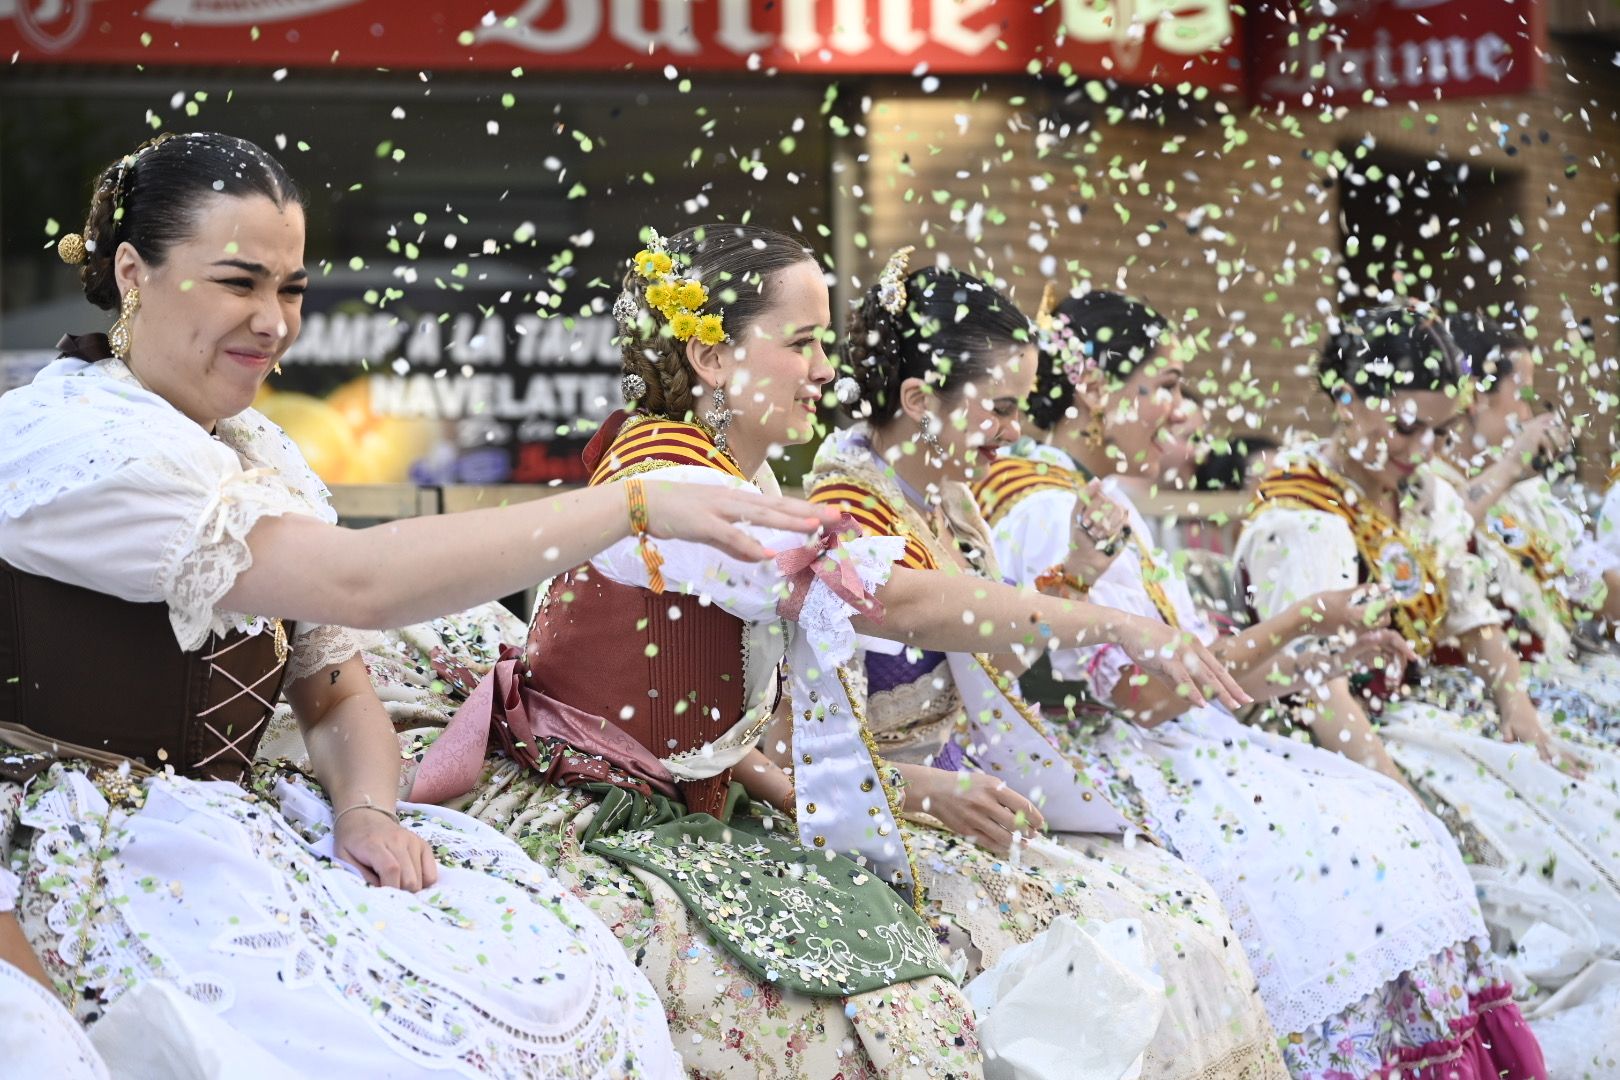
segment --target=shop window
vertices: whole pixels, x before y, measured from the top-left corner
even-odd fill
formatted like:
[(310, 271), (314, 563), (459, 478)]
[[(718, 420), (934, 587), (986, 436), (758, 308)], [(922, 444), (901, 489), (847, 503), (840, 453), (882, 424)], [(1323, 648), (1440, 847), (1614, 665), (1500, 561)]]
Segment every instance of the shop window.
[(1527, 255), (1522, 173), (1472, 162), (1430, 158), (1358, 143), (1340, 148), (1349, 165), (1333, 180), (1338, 193), (1338, 229), (1341, 256), (1339, 303), (1344, 310), (1370, 305), (1385, 293), (1451, 302), (1463, 308), (1523, 302), (1527, 286), (1520, 266)]

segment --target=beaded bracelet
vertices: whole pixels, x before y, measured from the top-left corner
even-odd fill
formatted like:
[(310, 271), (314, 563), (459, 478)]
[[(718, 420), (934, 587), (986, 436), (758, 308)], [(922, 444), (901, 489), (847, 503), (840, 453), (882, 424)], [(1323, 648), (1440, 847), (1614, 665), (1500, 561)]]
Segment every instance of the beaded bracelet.
[(631, 528), (638, 542), (638, 550), (648, 572), (650, 590), (655, 593), (665, 592), (665, 583), (661, 570), (664, 560), (649, 538), (649, 527), (645, 493), (642, 481), (638, 478), (631, 478), (625, 482)]

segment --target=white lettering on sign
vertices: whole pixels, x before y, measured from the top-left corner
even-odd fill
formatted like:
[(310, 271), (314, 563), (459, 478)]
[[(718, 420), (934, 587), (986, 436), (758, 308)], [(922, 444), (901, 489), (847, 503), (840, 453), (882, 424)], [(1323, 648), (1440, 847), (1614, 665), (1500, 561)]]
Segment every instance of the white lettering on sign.
[(1219, 46), (1234, 32), (1229, 0), (1062, 0), (1063, 26), (1068, 36), (1086, 43), (1112, 42), (1117, 49), (1132, 49), (1144, 41), (1151, 26), (1153, 45), (1171, 54), (1191, 56)]
[(147, 20), (214, 25), (250, 25), (263, 22), (284, 21), (351, 6), (360, 0), (155, 0), (143, 13)]
[[(1000, 33), (997, 24), (971, 30), (966, 23), (1003, 0), (929, 0), (927, 26), (916, 26), (912, 0), (779, 0), (780, 28), (773, 34), (754, 25), (754, 0), (715, 0), (719, 8), (715, 44), (741, 57), (776, 48), (801, 57), (828, 48), (845, 55), (859, 55), (874, 46), (869, 27), (875, 25), (881, 45), (901, 55), (914, 53), (931, 43), (974, 57), (992, 46)], [(475, 32), (478, 42), (508, 44), (541, 53), (555, 54), (581, 50), (597, 40), (603, 30), (603, 7), (608, 7), (607, 34), (617, 42), (642, 54), (659, 47), (677, 54), (695, 55), (702, 47), (693, 30), (690, 0), (659, 0), (652, 8), (654, 24), (648, 26), (648, 6), (640, 0), (525, 0), (510, 14), (495, 17)], [(1212, 40), (1217, 46), (1231, 32), (1226, 0), (1198, 0), (1201, 10), (1217, 7), (1226, 18), (1227, 31)], [(564, 12), (561, 24), (544, 30), (539, 24), (559, 5)], [(825, 37), (819, 28), (823, 6), (831, 9), (833, 28)], [(1189, 49), (1181, 30), (1169, 35), (1179, 42), (1176, 52), (1196, 52), (1207, 46)], [(1185, 0), (1149, 0), (1149, 7), (1186, 7)], [(1199, 15), (1173, 17), (1178, 24), (1198, 25)]]
[[(1386, 31), (1377, 31), (1371, 47), (1337, 49), (1324, 52), (1321, 40), (1301, 32), (1299, 43), (1284, 50), (1285, 69), (1268, 76), (1263, 86), (1269, 97), (1295, 97), (1326, 86), (1337, 93), (1358, 94), (1366, 90), (1418, 90), (1481, 78), (1500, 83), (1507, 75), (1513, 49), (1508, 41), (1491, 31), (1477, 37), (1451, 36), (1404, 41), (1397, 48)], [(1312, 76), (1319, 67), (1322, 75)]]
[(620, 359), (614, 320), (609, 315), (542, 318), (530, 312), (512, 316), (513, 337), (509, 339), (507, 320), (499, 315), (482, 316), (468, 311), (452, 315), (420, 314), (410, 323), (391, 313), (335, 311), (305, 314), (299, 339), (284, 358), (286, 364), (333, 366), (368, 364), (379, 367), (400, 356), (413, 367), (436, 368), (451, 366), (491, 367), (513, 362), (524, 366), (617, 367)]
[(371, 412), (377, 416), (462, 422), (468, 418), (563, 423), (581, 419), (602, 420), (619, 397), (619, 378), (615, 373), (539, 372), (526, 376), (484, 373), (470, 376), (415, 374), (403, 376), (376, 373), (368, 379)]
[(359, 313), (333, 312), (306, 314), (298, 340), (285, 357), (283, 362), (326, 365), (358, 363), (362, 361), (379, 362), (394, 355), (404, 337), (405, 326), (396, 315), (375, 312)]

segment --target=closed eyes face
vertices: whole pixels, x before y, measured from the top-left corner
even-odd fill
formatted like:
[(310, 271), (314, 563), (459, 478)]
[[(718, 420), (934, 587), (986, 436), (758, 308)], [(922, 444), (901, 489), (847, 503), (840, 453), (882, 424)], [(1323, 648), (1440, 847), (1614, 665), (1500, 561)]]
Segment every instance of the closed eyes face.
[(1507, 447), (1534, 415), (1534, 390), (1530, 376), (1532, 360), (1526, 352), (1518, 352), (1513, 355), (1513, 369), (1509, 375), (1499, 380), (1490, 393), (1482, 393), (1476, 397), (1472, 412), (1475, 446), (1468, 448), (1474, 452)]
[(1185, 419), (1182, 392), (1184, 370), (1180, 361), (1173, 358), (1171, 348), (1163, 345), (1102, 398), (1104, 436), (1115, 451), (1113, 455), (1128, 474), (1157, 478), (1163, 467), (1163, 459), (1173, 440), (1172, 428), (1177, 421)]
[(1034, 389), (1038, 355), (1034, 346), (1021, 344), (1007, 349), (1002, 360), (960, 388), (953, 400), (940, 401), (946, 408), (942, 419), (931, 421), (939, 442), (945, 449), (945, 461), (941, 467), (941, 479), (965, 481), (982, 474), (1001, 449), (1017, 441), (1022, 436), (1021, 419), (1024, 402)]
[(1353, 399), (1340, 414), (1340, 423), (1351, 453), (1370, 468), (1389, 470), (1394, 476), (1402, 478), (1411, 474), (1425, 459), (1433, 456), (1437, 447), (1448, 445), (1459, 428), (1461, 419), (1456, 398), (1441, 391), (1408, 391), (1399, 393), (1391, 399)]
[(193, 236), (171, 248), (162, 264), (147, 264), (128, 243), (121, 245), (114, 262), (120, 288), (140, 287), (140, 309), (132, 324), (131, 368), (145, 384), (206, 428), (247, 408), (267, 376), (298, 336), (308, 274), (303, 264), (305, 215), (297, 204), (280, 207), (264, 196), (213, 196), (199, 206)]

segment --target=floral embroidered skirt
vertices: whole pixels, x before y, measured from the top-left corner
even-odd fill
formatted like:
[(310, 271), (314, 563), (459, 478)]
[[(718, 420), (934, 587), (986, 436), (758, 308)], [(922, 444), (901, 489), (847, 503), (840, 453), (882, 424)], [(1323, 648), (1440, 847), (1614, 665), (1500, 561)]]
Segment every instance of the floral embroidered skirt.
[(140, 784), (67, 760), (22, 787), (0, 783), (0, 832), (24, 886), (16, 914), (46, 970), (82, 1021), (93, 1024), (123, 993), (144, 982), (163, 979), (206, 1009), (217, 1045), (228, 1049), (251, 1043), (301, 1076), (677, 1078), (682, 1072), (655, 994), (608, 933), (564, 887), (492, 830), (440, 807), (402, 807), (402, 822), (433, 846), (442, 870), (436, 887), (417, 893), (367, 887), (355, 871), (330, 859), (331, 808), (310, 783), (265, 767), (258, 771), (259, 790), (159, 776)]
[[(905, 1077), (981, 1077), (984, 1069), (972, 1009), (950, 978), (930, 976), (847, 997), (798, 994), (752, 972), (705, 928), (666, 878), (690, 870), (700, 883), (713, 873), (706, 898), (722, 905), (734, 874), (748, 857), (752, 840), (738, 832), (736, 843), (707, 852), (710, 865), (642, 867), (586, 848), (601, 802), (587, 790), (550, 785), (508, 761), (492, 760), (463, 811), (515, 841), (534, 861), (550, 869), (612, 933), (659, 994), (675, 1045), (691, 1078), (756, 1077), (772, 1080), (812, 1080)], [(402, 735), (408, 787), (421, 751), (449, 721), (465, 689), (450, 683), (455, 667), (481, 677), (498, 657), (501, 643), (522, 642), (527, 627), (495, 604), (388, 633), (387, 644), (364, 655), (373, 682)], [(792, 911), (732, 913), (736, 929), (753, 928), (763, 954), (785, 917), (801, 925), (842, 916), (818, 907), (815, 891), (806, 889)], [(834, 950), (828, 978), (849, 978), (849, 958)], [(687, 858), (641, 845), (637, 857), (647, 862)], [(889, 935), (898, 954), (915, 964), (913, 941)], [(708, 912), (710, 926), (727, 922)]]
[[(752, 973), (707, 932), (662, 875), (589, 850), (581, 842), (601, 804), (585, 790), (553, 787), (509, 761), (487, 765), (486, 776), (464, 811), (516, 841), (535, 861), (550, 869), (614, 934), (661, 996), (673, 1039), (691, 1077), (754, 1076), (784, 1080), (885, 1077), (978, 1077), (983, 1073), (972, 1010), (956, 985), (945, 977), (931, 976), (847, 997), (811, 996), (786, 990)], [(722, 896), (738, 862), (719, 851), (679, 855), (683, 872), (712, 877), (715, 897)], [(813, 927), (821, 920), (839, 918), (836, 910), (823, 910), (815, 889), (805, 889), (793, 914), (796, 923)], [(828, 971), (834, 979), (849, 979), (845, 956), (828, 955)]]
[[(1295, 819), (1312, 811), (1310, 799), (1390, 797), (1381, 784), (1355, 795), (1356, 769), (1302, 745), (1295, 756), (1285, 739), (1245, 729), (1229, 716), (1204, 711), (1143, 736), (1119, 723), (1100, 719), (1057, 727), (1066, 746), (1086, 762), (1092, 778), (1169, 846), (1204, 866), (1223, 884), (1254, 957), (1274, 957), (1288, 943), (1265, 940), (1287, 916), (1300, 925), (1289, 932), (1306, 936), (1305, 951), (1346, 928), (1327, 924), (1314, 934), (1307, 927), (1313, 911), (1289, 909), (1291, 852), (1272, 852), (1260, 837), (1283, 837), (1277, 842), (1303, 846), (1316, 861), (1354, 863), (1364, 839), (1333, 830), (1318, 839), (1311, 831), (1324, 825)], [(1430, 889), (1431, 908), (1448, 899), (1453, 918), (1442, 923), (1436, 952), (1411, 962), (1397, 975), (1356, 998), (1324, 1019), (1285, 1033), (1281, 1046), (1289, 1074), (1298, 1080), (1334, 1080), (1387, 1075), (1408, 1080), (1482, 1080), (1500, 1075), (1518, 1080), (1544, 1078), (1538, 1050), (1493, 959), (1471, 940), (1480, 924), (1477, 908), (1462, 902), (1472, 897), (1472, 884), (1464, 874), (1460, 892)], [(1350, 966), (1329, 984), (1356, 978), (1377, 953), (1376, 940), (1343, 946)], [(1400, 843), (1434, 842), (1414, 806)], [(1283, 907), (1257, 916), (1252, 903), (1281, 896)], [(1488, 1042), (1503, 1044), (1502, 1056), (1471, 1061)], [(1388, 903), (1411, 901), (1416, 889), (1402, 891), (1396, 882)], [(1282, 881), (1274, 891), (1251, 877), (1269, 873)], [(1339, 866), (1347, 890), (1355, 881), (1352, 865)], [(1331, 894), (1320, 908), (1325, 915), (1345, 899)], [(1384, 862), (1369, 851), (1361, 862), (1375, 862), (1381, 883)], [(1231, 877), (1232, 859), (1244, 868), (1238, 878)], [(1345, 964), (1335, 949), (1317, 950)], [(1449, 871), (1448, 860), (1440, 858), (1435, 872)], [(1378, 885), (1369, 879), (1362, 884), (1371, 896)], [(1405, 868), (1420, 873), (1406, 851)], [(1302, 897), (1316, 884), (1301, 882)], [(1269, 774), (1276, 788), (1262, 791)]]

